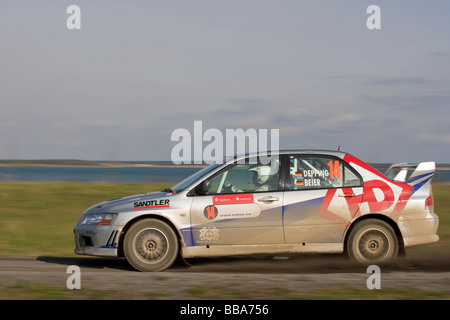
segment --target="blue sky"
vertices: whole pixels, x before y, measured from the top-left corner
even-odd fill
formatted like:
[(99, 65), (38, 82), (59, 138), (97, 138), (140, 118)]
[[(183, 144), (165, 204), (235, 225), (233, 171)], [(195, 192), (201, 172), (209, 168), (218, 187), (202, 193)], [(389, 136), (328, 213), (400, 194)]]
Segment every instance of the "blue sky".
[[(450, 163), (450, 43), (449, 1), (285, 1), (207, 1), (6, 1), (0, 2), (0, 158), (20, 158), (29, 159), (68, 158), (102, 160), (170, 160), (170, 153), (176, 143), (171, 141), (171, 133), (178, 128), (185, 128), (192, 132), (195, 119), (203, 121), (203, 129), (279, 129), (281, 149), (301, 148), (340, 149), (371, 162), (411, 162), (435, 160), (440, 163)], [(373, 3), (381, 8), (381, 30), (368, 30), (366, 8)], [(81, 8), (81, 30), (68, 30), (66, 9), (73, 3)]]

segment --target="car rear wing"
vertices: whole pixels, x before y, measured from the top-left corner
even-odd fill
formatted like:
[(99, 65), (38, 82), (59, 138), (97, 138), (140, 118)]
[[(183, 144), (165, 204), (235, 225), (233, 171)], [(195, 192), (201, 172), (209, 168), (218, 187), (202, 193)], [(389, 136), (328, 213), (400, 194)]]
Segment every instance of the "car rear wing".
[(429, 183), (434, 175), (436, 168), (435, 162), (431, 161), (432, 162), (422, 162), (418, 164), (400, 163), (392, 164), (388, 169), (385, 174), (389, 178), (395, 181), (400, 182), (405, 182), (413, 186), (417, 184), (423, 185), (428, 182)]

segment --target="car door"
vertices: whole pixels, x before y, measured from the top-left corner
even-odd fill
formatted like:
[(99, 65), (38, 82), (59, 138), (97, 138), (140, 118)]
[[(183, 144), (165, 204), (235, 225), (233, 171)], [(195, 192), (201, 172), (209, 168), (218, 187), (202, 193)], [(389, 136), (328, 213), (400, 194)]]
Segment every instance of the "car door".
[(278, 244), (284, 243), (282, 217), (283, 191), (279, 189), (280, 163), (277, 159), (268, 164), (263, 164), (259, 158), (251, 158), (230, 165), (206, 180), (207, 190), (205, 194), (194, 196), (191, 207), (191, 215), (192, 235), (195, 245), (213, 245)]
[(328, 155), (289, 155), (289, 167), (285, 186), (286, 190), (283, 201), (283, 220), (286, 243), (338, 243), (343, 241), (344, 232), (349, 222), (358, 212), (363, 190), (361, 177), (342, 160)]

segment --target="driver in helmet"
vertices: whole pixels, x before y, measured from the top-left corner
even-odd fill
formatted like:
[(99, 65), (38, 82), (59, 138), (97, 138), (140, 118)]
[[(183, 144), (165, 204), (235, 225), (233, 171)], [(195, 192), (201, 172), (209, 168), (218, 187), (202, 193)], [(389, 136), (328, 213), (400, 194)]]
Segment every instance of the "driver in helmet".
[(255, 191), (267, 191), (276, 190), (276, 185), (277, 181), (273, 181), (273, 179), (272, 178), (277, 175), (271, 175), (271, 167), (267, 165), (259, 165), (248, 170), (253, 171), (253, 175), (252, 179), (255, 186)]

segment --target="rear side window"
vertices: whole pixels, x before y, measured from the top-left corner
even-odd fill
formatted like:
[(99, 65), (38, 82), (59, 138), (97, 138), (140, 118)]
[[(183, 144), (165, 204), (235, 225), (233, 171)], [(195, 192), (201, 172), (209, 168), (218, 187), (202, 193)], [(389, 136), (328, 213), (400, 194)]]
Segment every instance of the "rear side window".
[(289, 162), (289, 190), (323, 189), (331, 188), (352, 187), (362, 186), (361, 178), (341, 160), (333, 157), (316, 155), (311, 156), (305, 155), (291, 155)]
[(347, 164), (344, 164), (344, 186), (347, 187), (357, 187), (362, 186), (362, 180), (359, 176), (359, 175), (349, 168)]

